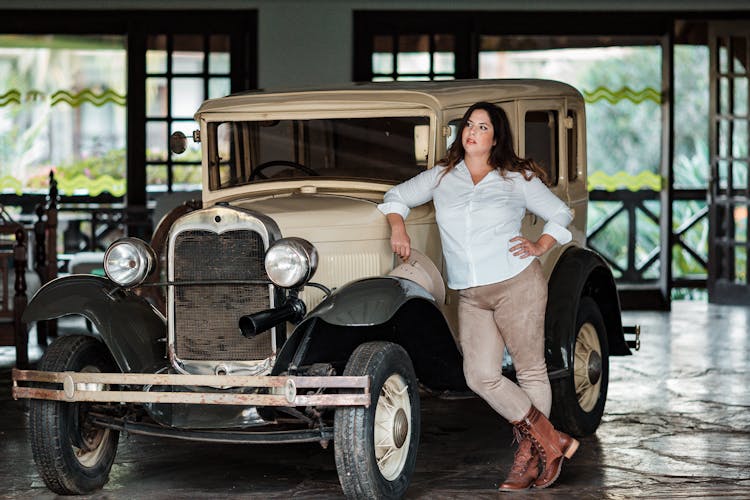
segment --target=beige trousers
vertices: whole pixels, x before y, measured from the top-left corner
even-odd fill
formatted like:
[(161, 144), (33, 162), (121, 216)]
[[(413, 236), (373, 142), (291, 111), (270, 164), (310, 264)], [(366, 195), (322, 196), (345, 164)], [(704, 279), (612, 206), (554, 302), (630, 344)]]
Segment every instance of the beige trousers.
[[(547, 295), (547, 284), (537, 259), (524, 270), (513, 278), (497, 283), (465, 289), (459, 292), (459, 340), (463, 354), (463, 369), (468, 386), (509, 422), (520, 421), (528, 412), (532, 404), (545, 415), (549, 416), (551, 405), (551, 390), (546, 368), (544, 349), (544, 324)], [(514, 364), (518, 385), (502, 375), (502, 365), (504, 350), (506, 346)]]

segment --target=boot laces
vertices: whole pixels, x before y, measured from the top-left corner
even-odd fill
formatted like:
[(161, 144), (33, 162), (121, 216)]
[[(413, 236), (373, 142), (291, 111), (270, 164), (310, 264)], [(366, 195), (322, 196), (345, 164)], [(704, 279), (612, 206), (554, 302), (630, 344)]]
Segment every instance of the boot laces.
[(536, 450), (543, 462), (546, 462), (546, 454), (544, 449), (537, 440), (534, 436), (529, 430), (529, 426), (526, 422), (522, 422), (518, 427), (519, 432), (523, 436), (531, 443), (534, 450)]
[(533, 454), (534, 450), (531, 442), (527, 439), (518, 439), (519, 446), (515, 453), (513, 464), (510, 471), (510, 475), (523, 475), (527, 470), (533, 458)]

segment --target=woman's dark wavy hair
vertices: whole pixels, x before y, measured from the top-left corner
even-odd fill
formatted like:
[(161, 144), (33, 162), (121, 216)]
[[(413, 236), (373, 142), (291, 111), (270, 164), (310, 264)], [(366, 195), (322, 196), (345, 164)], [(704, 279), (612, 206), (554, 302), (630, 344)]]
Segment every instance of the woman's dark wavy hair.
[(512, 134), (506, 113), (498, 106), (488, 102), (477, 102), (468, 108), (462, 118), (458, 129), (456, 138), (449, 149), (445, 158), (439, 161), (438, 165), (447, 166), (441, 177), (445, 175), (457, 165), (464, 158), (465, 152), (461, 139), (463, 130), (473, 111), (480, 109), (486, 111), (493, 126), (495, 144), (490, 150), (489, 164), (502, 175), (508, 172), (520, 172), (527, 181), (536, 176), (547, 185), (547, 173), (532, 159), (519, 157), (514, 151)]

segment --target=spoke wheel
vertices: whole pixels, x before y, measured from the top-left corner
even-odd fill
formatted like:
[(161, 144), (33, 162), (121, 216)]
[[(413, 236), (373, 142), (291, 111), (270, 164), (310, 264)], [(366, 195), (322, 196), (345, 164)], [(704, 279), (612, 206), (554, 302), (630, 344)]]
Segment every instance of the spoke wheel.
[(383, 385), (378, 400), (375, 416), (374, 439), (376, 460), (381, 473), (387, 480), (394, 480), (402, 470), (408, 454), (411, 431), (409, 423), (411, 412), (407, 383), (400, 375), (394, 374), (389, 377)]
[[(78, 423), (79, 435), (77, 441), (78, 446), (72, 445), (75, 456), (81, 465), (88, 468), (94, 467), (102, 458), (103, 454), (107, 452), (107, 445), (110, 435), (113, 431), (92, 425), (88, 418), (88, 405), (81, 405), (77, 405), (78, 415)], [(76, 390), (106, 390), (110, 386), (103, 384), (97, 384), (93, 383), (87, 384), (76, 384)], [(79, 371), (87, 373), (102, 373), (96, 366), (88, 366)]]
[(370, 377), (370, 391), (372, 401), (369, 407), (343, 407), (336, 410), (334, 425), (335, 458), (340, 481), (345, 495), (349, 498), (376, 498), (380, 499), (403, 498), (415, 467), (420, 425), (420, 406), (418, 388), (411, 361), (405, 350), (396, 344), (385, 342), (370, 342), (360, 345), (350, 357), (343, 375)]
[(568, 340), (560, 339), (561, 345), (567, 345), (567, 349), (570, 371), (566, 377), (552, 381), (553, 403), (552, 417), (556, 427), (572, 435), (585, 436), (594, 433), (600, 424), (606, 400), (609, 374), (609, 354), (606, 327), (597, 303), (593, 298), (585, 296), (580, 299), (573, 327), (574, 337)]
[(584, 411), (589, 412), (593, 409), (600, 395), (602, 376), (602, 351), (595, 326), (588, 322), (583, 324), (579, 330), (575, 347), (574, 360), (574, 376), (576, 395), (580, 406)]

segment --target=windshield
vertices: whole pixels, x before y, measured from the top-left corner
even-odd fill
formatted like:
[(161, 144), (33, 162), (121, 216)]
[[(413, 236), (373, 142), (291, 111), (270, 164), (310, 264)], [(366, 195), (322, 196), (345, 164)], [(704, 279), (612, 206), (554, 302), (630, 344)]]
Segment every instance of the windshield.
[(276, 120), (209, 123), (209, 183), (212, 190), (232, 187), (266, 179), (279, 179), (317, 176), (378, 179), (398, 182), (408, 179), (425, 169), (428, 163), (429, 117), (380, 117), (376, 118), (348, 118), (301, 120)]

